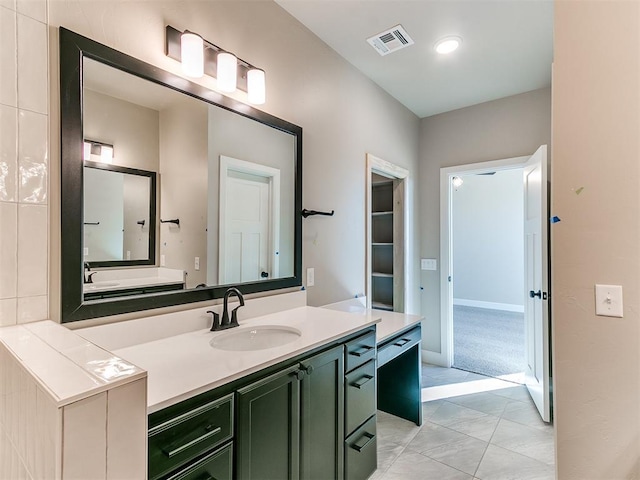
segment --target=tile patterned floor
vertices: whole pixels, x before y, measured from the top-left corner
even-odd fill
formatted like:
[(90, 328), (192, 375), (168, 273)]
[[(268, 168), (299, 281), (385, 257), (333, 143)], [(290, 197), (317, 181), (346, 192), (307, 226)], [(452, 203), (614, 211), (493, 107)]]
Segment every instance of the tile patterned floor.
[[(423, 405), (424, 422), (422, 427), (382, 412), (378, 412), (378, 470), (372, 475), (371, 480), (410, 480), (417, 479), (460, 480), (553, 480), (555, 476), (553, 427), (541, 421), (525, 387), (517, 384), (508, 384), (505, 388), (426, 402)], [(475, 374), (423, 364), (423, 375), (429, 384), (438, 386), (487, 378)]]

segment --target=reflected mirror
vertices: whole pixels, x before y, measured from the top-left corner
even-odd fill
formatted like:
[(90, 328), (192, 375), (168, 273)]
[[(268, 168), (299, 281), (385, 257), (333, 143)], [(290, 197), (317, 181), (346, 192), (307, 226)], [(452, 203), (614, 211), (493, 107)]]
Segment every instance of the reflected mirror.
[(93, 267), (119, 267), (137, 265), (151, 265), (155, 263), (156, 205), (156, 173), (106, 164), (84, 161), (84, 185), (83, 258)]
[[(301, 285), (301, 128), (296, 126), (61, 28), (62, 251), (62, 321), (69, 321), (217, 298), (232, 284), (247, 293)], [(107, 157), (91, 150), (91, 145), (107, 146)]]

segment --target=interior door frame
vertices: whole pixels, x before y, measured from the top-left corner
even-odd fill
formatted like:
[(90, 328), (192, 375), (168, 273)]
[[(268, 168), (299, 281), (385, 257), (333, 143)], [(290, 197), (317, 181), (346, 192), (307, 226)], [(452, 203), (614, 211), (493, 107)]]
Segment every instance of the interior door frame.
[(450, 280), (453, 274), (452, 218), (452, 178), (458, 176), (472, 174), (485, 174), (491, 172), (523, 168), (530, 155), (490, 161), (440, 168), (440, 260), (441, 264), (440, 273), (440, 309), (441, 313), (440, 336), (441, 351), (439, 355), (430, 353), (430, 362), (449, 368), (453, 365), (454, 350), (453, 345), (453, 284)]
[(275, 168), (231, 157), (220, 155), (219, 196), (219, 220), (218, 253), (219, 260), (218, 267), (218, 280), (220, 284), (224, 284), (223, 278), (225, 270), (226, 228), (226, 216), (227, 204), (226, 199), (228, 172), (234, 171), (267, 178), (269, 185), (269, 208), (270, 212), (269, 227), (269, 266), (271, 270), (271, 278), (279, 278), (279, 259), (280, 213), (280, 170)]
[[(366, 185), (365, 189), (366, 201), (365, 215), (366, 249), (365, 271), (367, 308), (371, 309), (372, 295), (372, 249), (371, 245), (372, 237), (372, 224), (371, 220), (372, 204), (371, 192), (372, 188), (371, 174), (375, 173), (400, 182), (399, 188), (402, 192), (402, 241), (401, 245), (402, 257), (402, 293), (401, 297), (402, 303), (402, 311), (404, 312), (407, 305), (411, 305), (411, 299), (409, 295), (409, 289), (404, 287), (410, 285), (408, 275), (410, 269), (408, 264), (409, 254), (409, 225), (407, 213), (410, 195), (409, 188), (409, 170), (382, 159), (367, 152), (366, 157)], [(396, 286), (394, 281), (394, 302), (395, 304)], [(397, 221), (394, 217), (394, 229)]]

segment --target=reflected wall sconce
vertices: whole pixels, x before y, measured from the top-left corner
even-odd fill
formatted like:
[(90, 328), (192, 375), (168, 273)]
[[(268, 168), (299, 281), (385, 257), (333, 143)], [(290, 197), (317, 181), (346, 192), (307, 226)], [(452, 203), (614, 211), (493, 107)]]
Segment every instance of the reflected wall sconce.
[(113, 145), (108, 144), (91, 140), (84, 139), (83, 159), (86, 161), (90, 161), (92, 156), (96, 156), (100, 157), (99, 161), (102, 163), (112, 163), (113, 161), (114, 148)]
[(181, 62), (183, 73), (187, 76), (194, 78), (199, 78), (206, 75), (216, 78), (219, 90), (231, 93), (238, 89), (246, 92), (250, 103), (258, 105), (266, 103), (266, 95), (265, 72), (217, 46), (193, 32), (187, 31), (182, 32), (170, 26), (166, 26), (165, 47), (165, 53), (168, 57)]
[(461, 186), (464, 182), (462, 178), (457, 176), (454, 176), (452, 179), (452, 183), (455, 188), (457, 188)]

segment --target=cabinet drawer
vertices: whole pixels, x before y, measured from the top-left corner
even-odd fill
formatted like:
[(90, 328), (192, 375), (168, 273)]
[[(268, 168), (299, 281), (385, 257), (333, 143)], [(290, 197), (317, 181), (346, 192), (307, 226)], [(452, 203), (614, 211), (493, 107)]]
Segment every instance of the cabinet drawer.
[(370, 360), (375, 358), (376, 352), (376, 344), (375, 331), (373, 331), (355, 339), (345, 344), (346, 352), (346, 371), (348, 372), (356, 368)]
[(416, 328), (397, 336), (386, 342), (378, 348), (377, 359), (379, 368), (402, 353), (417, 344), (421, 339), (421, 331), (420, 327), (416, 327)]
[(233, 458), (232, 443), (229, 444), (215, 451), (184, 469), (168, 477), (167, 480), (230, 480), (233, 478), (232, 473), (232, 466)]
[(233, 436), (233, 393), (176, 416), (150, 429), (148, 434), (149, 462), (149, 478), (153, 479), (166, 474), (194, 458), (211, 450)]
[(374, 416), (345, 440), (345, 478), (349, 480), (365, 480), (376, 470), (377, 464), (376, 415)]
[(374, 359), (370, 361), (345, 376), (346, 410), (346, 428), (345, 430), (347, 435), (353, 431), (369, 418), (376, 413), (376, 367)]

